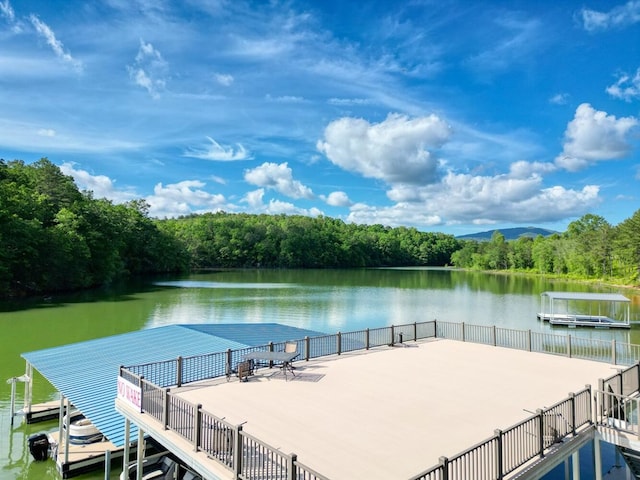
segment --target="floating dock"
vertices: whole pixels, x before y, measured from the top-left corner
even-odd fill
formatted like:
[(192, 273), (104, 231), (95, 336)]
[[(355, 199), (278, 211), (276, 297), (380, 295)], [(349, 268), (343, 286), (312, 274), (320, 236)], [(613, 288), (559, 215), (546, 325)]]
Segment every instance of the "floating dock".
[(545, 321), (552, 325), (565, 326), (571, 328), (580, 327), (603, 328), (622, 328), (627, 329), (631, 328), (630, 315), (630, 299), (620, 294), (608, 294), (573, 292), (543, 292), (541, 296), (542, 304), (541, 312), (537, 314), (538, 320)]
[[(53, 400), (55, 401), (46, 402), (32, 405), (17, 412), (17, 415), (23, 416), (27, 424), (30, 424), (47, 421), (56, 420), (60, 417), (60, 400)], [(71, 410), (72, 413), (78, 410), (72, 405)], [(66, 404), (63, 408), (64, 412), (63, 415), (66, 414)]]
[(67, 454), (64, 443), (61, 446), (58, 442), (58, 432), (53, 432), (47, 435), (54, 442), (59, 445), (53, 457), (58, 471), (63, 478), (71, 478), (92, 471), (105, 468), (105, 461), (109, 455), (109, 461), (116, 459), (121, 459), (124, 455), (124, 447), (118, 447), (109, 441), (105, 441), (79, 445), (69, 444)]

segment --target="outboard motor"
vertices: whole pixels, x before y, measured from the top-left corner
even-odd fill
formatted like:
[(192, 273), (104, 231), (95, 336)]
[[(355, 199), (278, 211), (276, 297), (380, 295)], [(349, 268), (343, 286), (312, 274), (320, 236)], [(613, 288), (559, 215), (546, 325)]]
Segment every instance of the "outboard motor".
[(49, 454), (49, 450), (50, 446), (48, 438), (46, 433), (38, 433), (28, 437), (28, 444), (29, 450), (35, 461), (44, 461), (48, 458)]

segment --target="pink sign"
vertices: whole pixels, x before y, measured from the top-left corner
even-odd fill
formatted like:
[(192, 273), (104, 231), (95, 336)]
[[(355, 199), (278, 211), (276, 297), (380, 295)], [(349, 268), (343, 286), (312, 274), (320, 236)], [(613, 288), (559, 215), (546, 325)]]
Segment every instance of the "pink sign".
[(141, 388), (120, 376), (118, 378), (118, 398), (124, 401), (137, 410), (142, 412), (141, 396)]

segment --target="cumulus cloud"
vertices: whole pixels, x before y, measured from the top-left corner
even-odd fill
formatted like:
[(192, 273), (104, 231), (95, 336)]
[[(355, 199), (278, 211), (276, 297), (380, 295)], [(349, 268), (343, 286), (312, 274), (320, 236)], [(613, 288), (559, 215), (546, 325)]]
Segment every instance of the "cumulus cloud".
[(631, 0), (622, 5), (617, 6), (607, 12), (602, 12), (595, 10), (583, 8), (580, 13), (584, 29), (590, 32), (604, 31), (613, 28), (622, 28), (640, 22), (640, 0)]
[(222, 161), (234, 161), (250, 159), (251, 155), (247, 151), (241, 144), (237, 144), (237, 150), (229, 146), (223, 146), (210, 137), (207, 137), (211, 144), (205, 149), (190, 149), (184, 152), (182, 156), (207, 160)]
[(627, 138), (631, 130), (638, 125), (638, 120), (633, 117), (623, 117), (619, 119), (602, 111), (595, 110), (590, 104), (584, 103), (577, 108), (574, 118), (568, 125), (565, 134), (565, 141), (563, 151), (555, 160), (556, 165), (569, 171), (577, 171), (599, 161), (622, 158), (628, 154), (631, 148)]
[(78, 71), (82, 71), (83, 67), (82, 62), (75, 59), (72, 56), (68, 51), (65, 51), (63, 44), (56, 37), (54, 33), (49, 26), (40, 20), (36, 15), (32, 14), (29, 18), (37, 33), (46, 40), (47, 44), (49, 45), (56, 56), (64, 62), (70, 65)]
[(630, 102), (634, 99), (640, 98), (640, 68), (638, 68), (634, 76), (632, 76), (625, 73), (621, 74), (616, 82), (612, 85), (606, 88), (607, 93), (614, 97)]
[(352, 205), (351, 201), (346, 193), (342, 191), (334, 191), (327, 196), (322, 198), (327, 204), (331, 206), (342, 207), (346, 207)]
[(134, 64), (127, 67), (131, 79), (137, 85), (145, 89), (153, 99), (157, 99), (166, 86), (166, 78), (168, 74), (168, 65), (159, 51), (155, 49), (151, 43), (146, 43), (140, 38), (140, 45)]
[(201, 213), (222, 210), (225, 205), (225, 197), (220, 194), (212, 194), (201, 189), (207, 184), (197, 180), (186, 180), (173, 184), (169, 184), (165, 186), (161, 183), (156, 184), (154, 188), (154, 193), (146, 199), (150, 206), (149, 212), (151, 216), (160, 217), (173, 217), (195, 213)]
[(72, 176), (79, 189), (93, 192), (94, 198), (105, 198), (117, 203), (123, 203), (137, 198), (135, 192), (128, 190), (120, 190), (115, 187), (115, 182), (105, 175), (93, 175), (85, 170), (77, 169), (73, 163), (69, 162), (65, 162), (60, 166), (60, 170), (66, 175)]
[(326, 127), (323, 140), (317, 141), (317, 148), (334, 164), (346, 170), (360, 174), (366, 177), (380, 179), (390, 184), (397, 183), (432, 183), (437, 180), (438, 157), (431, 151), (440, 148), (450, 137), (451, 129), (444, 121), (435, 115), (413, 118), (397, 114), (390, 114), (382, 123), (372, 124), (363, 119), (346, 117), (332, 122)]
[(245, 171), (244, 177), (247, 182), (254, 185), (275, 190), (291, 198), (305, 198), (310, 199), (315, 197), (312, 190), (293, 178), (292, 172), (287, 163), (278, 164), (265, 162), (261, 166)]
[(415, 226), (465, 223), (488, 224), (503, 222), (513, 222), (515, 218), (522, 223), (551, 222), (579, 216), (587, 213), (600, 202), (599, 187), (592, 185), (585, 186), (582, 190), (567, 189), (561, 186), (543, 188), (541, 175), (533, 174), (526, 178), (517, 178), (510, 174), (491, 176), (477, 176), (449, 172), (440, 184), (420, 187), (404, 185), (395, 187), (388, 192), (388, 197), (396, 203), (389, 207), (380, 207), (357, 204), (351, 208), (348, 220), (359, 223), (382, 223), (387, 225), (396, 226), (411, 224)]

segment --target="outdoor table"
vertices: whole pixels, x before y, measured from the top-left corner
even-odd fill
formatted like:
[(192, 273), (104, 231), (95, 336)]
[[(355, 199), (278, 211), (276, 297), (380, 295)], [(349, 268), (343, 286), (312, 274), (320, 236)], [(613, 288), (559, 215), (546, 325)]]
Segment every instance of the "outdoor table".
[(272, 351), (255, 351), (241, 356), (243, 361), (251, 360), (255, 362), (269, 362), (270, 365), (274, 364), (280, 364), (286, 378), (287, 370), (288, 370), (295, 376), (293, 371), (292, 360), (299, 354), (296, 352), (286, 352), (280, 351), (276, 352)]

